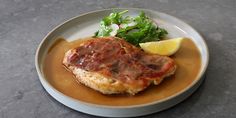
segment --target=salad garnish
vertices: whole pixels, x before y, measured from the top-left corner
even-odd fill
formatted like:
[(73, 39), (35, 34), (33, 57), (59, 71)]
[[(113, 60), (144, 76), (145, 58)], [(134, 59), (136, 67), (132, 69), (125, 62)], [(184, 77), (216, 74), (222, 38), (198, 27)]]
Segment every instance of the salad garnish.
[(139, 43), (142, 43), (154, 41), (158, 41), (165, 37), (168, 33), (165, 29), (158, 27), (156, 23), (147, 16), (145, 14), (143, 11), (140, 12), (138, 16), (134, 17), (128, 16), (123, 15), (129, 11), (127, 10), (126, 10), (119, 12), (114, 12), (109, 14), (111, 15), (104, 17), (100, 23), (100, 27), (98, 31), (96, 32), (95, 33), (94, 37), (99, 37), (112, 36), (119, 37), (136, 46), (138, 46)]

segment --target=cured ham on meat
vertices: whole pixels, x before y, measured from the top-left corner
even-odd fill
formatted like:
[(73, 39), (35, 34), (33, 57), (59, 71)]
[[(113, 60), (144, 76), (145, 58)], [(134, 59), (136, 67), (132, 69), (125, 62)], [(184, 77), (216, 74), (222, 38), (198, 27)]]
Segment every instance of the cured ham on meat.
[(74, 74), (77, 81), (89, 87), (105, 94), (109, 94), (128, 93), (133, 95), (143, 90), (152, 84), (158, 85), (164, 78), (175, 73), (176, 67), (174, 60), (166, 56), (155, 55), (153, 54), (149, 54), (136, 47), (122, 39), (114, 37), (103, 37), (101, 38), (96, 38), (86, 41), (76, 48), (71, 50), (67, 51), (64, 57), (63, 65)]

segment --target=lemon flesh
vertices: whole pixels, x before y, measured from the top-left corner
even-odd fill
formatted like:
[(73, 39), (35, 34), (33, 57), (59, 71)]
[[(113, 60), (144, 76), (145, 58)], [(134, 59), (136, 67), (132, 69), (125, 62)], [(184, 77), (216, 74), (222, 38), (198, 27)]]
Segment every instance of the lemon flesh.
[(172, 55), (177, 52), (180, 47), (181, 43), (184, 38), (175, 38), (171, 39), (160, 41), (153, 42), (139, 43), (140, 46), (145, 52), (153, 54), (157, 54), (165, 56), (169, 56)]

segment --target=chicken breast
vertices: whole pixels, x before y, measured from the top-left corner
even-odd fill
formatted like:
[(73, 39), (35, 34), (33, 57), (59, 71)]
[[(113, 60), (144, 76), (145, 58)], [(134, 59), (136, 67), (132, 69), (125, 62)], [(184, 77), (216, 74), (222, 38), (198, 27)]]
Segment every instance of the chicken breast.
[(164, 78), (171, 75), (175, 73), (176, 67), (175, 61), (170, 58), (165, 56), (154, 55), (146, 53), (139, 48), (136, 47), (122, 39), (114, 37), (106, 37), (104, 38), (94, 38), (85, 42), (76, 48), (70, 50), (66, 52), (63, 62), (63, 65), (74, 74), (77, 81), (87, 86), (104, 94), (111, 94), (128, 93), (133, 95), (143, 90), (152, 84), (158, 85)]

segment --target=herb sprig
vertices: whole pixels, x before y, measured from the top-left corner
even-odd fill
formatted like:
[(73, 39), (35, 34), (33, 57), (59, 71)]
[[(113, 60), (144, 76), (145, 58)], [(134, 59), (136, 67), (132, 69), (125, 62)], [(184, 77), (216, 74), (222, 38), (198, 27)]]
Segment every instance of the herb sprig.
[(142, 10), (139, 15), (135, 17), (128, 16), (124, 16), (124, 14), (128, 12), (128, 10), (123, 10), (125, 11), (118, 12), (114, 12), (112, 13), (108, 16), (104, 17), (100, 23), (100, 27), (98, 31), (95, 33), (95, 37), (114, 36), (122, 38), (128, 42), (133, 44), (134, 45), (138, 46), (139, 43), (141, 43), (153, 41), (158, 41), (167, 35), (168, 33), (165, 29), (158, 27), (149, 17), (148, 18)]

